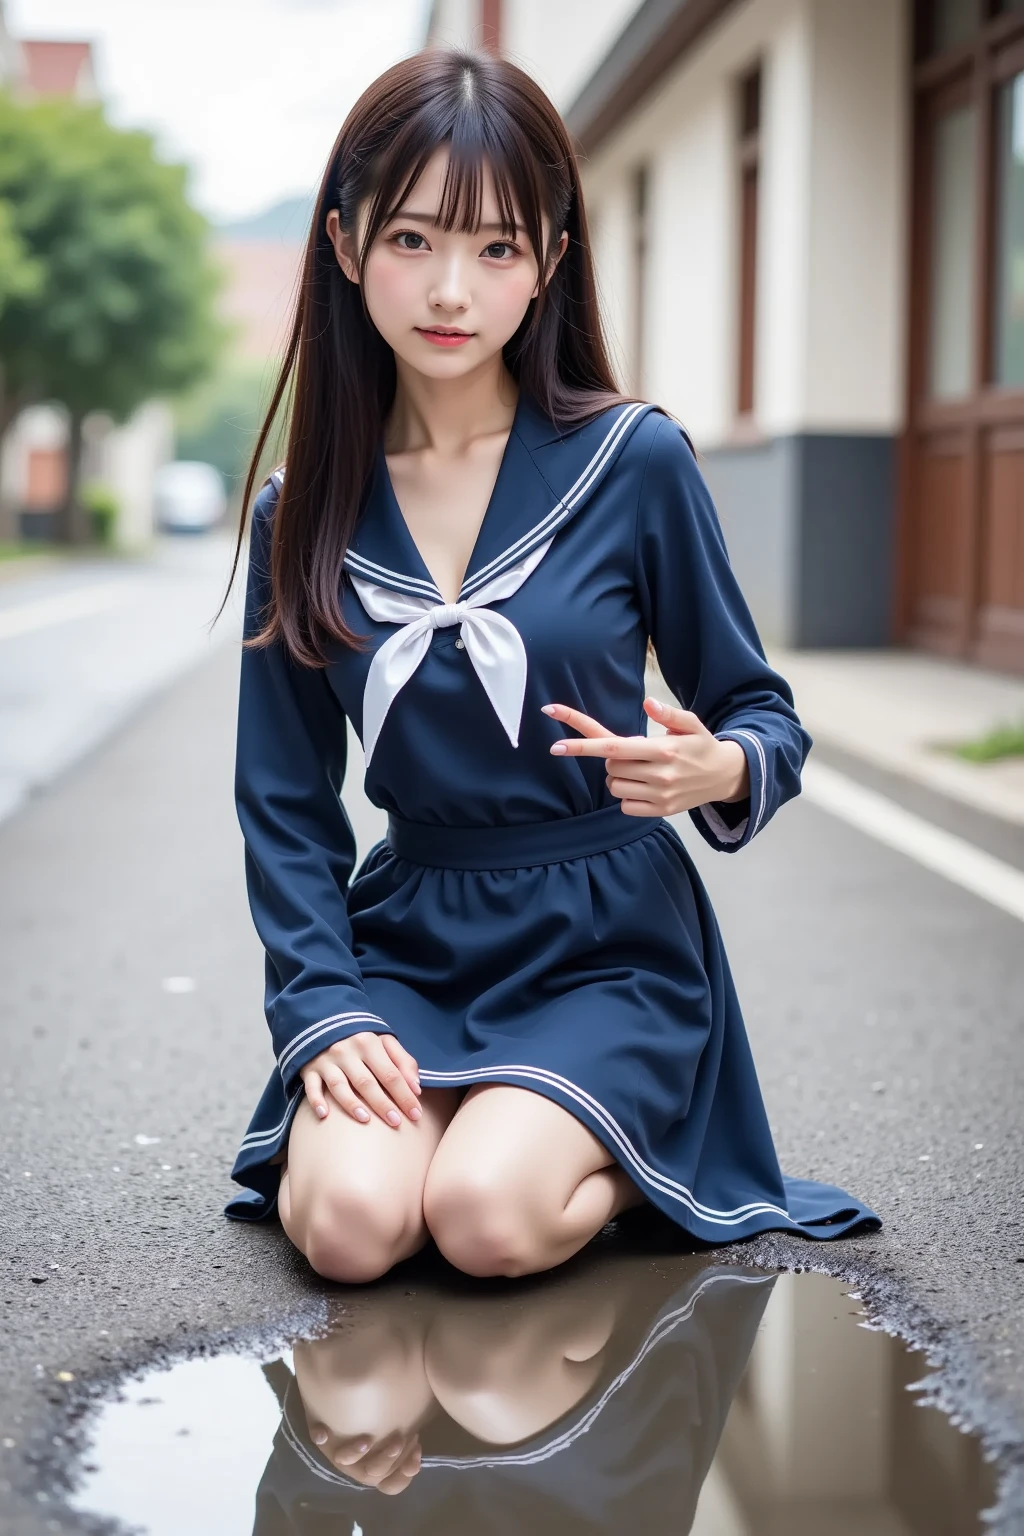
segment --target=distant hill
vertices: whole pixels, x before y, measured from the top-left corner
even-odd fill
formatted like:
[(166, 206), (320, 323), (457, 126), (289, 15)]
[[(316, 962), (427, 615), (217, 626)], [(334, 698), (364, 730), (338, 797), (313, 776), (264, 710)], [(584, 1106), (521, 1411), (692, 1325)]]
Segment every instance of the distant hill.
[(240, 220), (223, 223), (216, 226), (217, 232), (222, 238), (239, 241), (279, 241), (299, 245), (305, 240), (315, 203), (315, 194), (311, 193), (282, 200), (259, 213)]

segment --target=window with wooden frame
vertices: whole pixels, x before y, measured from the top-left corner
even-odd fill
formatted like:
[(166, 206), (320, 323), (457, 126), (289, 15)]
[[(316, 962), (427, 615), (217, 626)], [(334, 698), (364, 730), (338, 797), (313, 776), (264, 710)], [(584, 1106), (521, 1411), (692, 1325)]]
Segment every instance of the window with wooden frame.
[(632, 178), (632, 255), (633, 277), (632, 352), (632, 380), (634, 393), (643, 396), (646, 365), (647, 285), (648, 254), (649, 174), (646, 163), (634, 167)]
[(907, 429), (904, 448), (900, 559), (900, 631), (915, 644), (1024, 672), (1024, 0), (916, 0), (913, 78), (915, 126)]
[(737, 414), (750, 417), (754, 410), (759, 182), (762, 80), (762, 72), (759, 64), (738, 81), (738, 113), (737, 154), (739, 173), (739, 283), (738, 306)]
[(482, 49), (497, 54), (501, 52), (502, 14), (502, 0), (480, 0), (480, 39)]

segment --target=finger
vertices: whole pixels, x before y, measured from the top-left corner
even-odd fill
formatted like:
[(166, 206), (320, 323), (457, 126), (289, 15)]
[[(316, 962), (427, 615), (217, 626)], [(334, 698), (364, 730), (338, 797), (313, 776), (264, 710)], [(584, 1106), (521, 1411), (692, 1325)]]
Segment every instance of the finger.
[(665, 760), (653, 759), (645, 761), (608, 757), (607, 762), (607, 773), (609, 777), (635, 781), (647, 785), (663, 785), (670, 782), (678, 775), (679, 759), (674, 763)]
[(662, 814), (660, 807), (656, 803), (635, 799), (623, 799), (620, 803), (620, 808), (624, 814), (642, 817), (658, 816)]
[(338, 1441), (337, 1445), (332, 1450), (330, 1458), (333, 1463), (340, 1467), (350, 1467), (359, 1461), (370, 1450), (372, 1443), (372, 1437), (366, 1433), (359, 1435), (346, 1437)]
[[(396, 1129), (402, 1124), (402, 1116), (394, 1100), (384, 1088), (377, 1076), (378, 1060), (359, 1057), (349, 1061), (347, 1072), (350, 1085), (368, 1109), (391, 1127)], [(392, 1073), (404, 1082), (398, 1070), (382, 1050), (381, 1052)], [(407, 1085), (405, 1091), (413, 1098)], [(418, 1103), (415, 1111), (420, 1114)], [(381, 1073), (385, 1070), (381, 1065)]]
[(330, 1068), (325, 1071), (324, 1080), (327, 1090), (344, 1111), (363, 1124), (370, 1120), (370, 1113), (354, 1091), (345, 1073), (336, 1068)]
[(400, 1043), (395, 1036), (387, 1034), (381, 1034), (380, 1038), (382, 1045), (402, 1072), (417, 1096), (422, 1092), (419, 1077), (418, 1064), (415, 1059)]
[(322, 1079), (317, 1072), (311, 1070), (301, 1073), (306, 1096), (311, 1108), (318, 1119), (325, 1119), (329, 1110), (325, 1100)]
[(558, 704), (542, 706), (543, 712), (579, 731), (585, 736), (594, 737), (606, 737), (610, 735), (606, 727), (593, 718), (574, 708)]
[(379, 1492), (388, 1495), (397, 1494), (403, 1491), (421, 1469), (422, 1453), (417, 1439), (407, 1450), (394, 1470), (385, 1476), (377, 1486)]
[(377, 1080), (401, 1111), (414, 1121), (418, 1120), (422, 1113), (416, 1096), (401, 1068), (386, 1048), (382, 1037), (377, 1036), (367, 1044), (365, 1058)]
[(637, 780), (608, 777), (606, 781), (607, 787), (612, 794), (621, 799), (626, 798), (642, 800), (653, 798), (654, 787)]
[(360, 1477), (369, 1482), (377, 1483), (393, 1472), (400, 1463), (406, 1447), (405, 1435), (400, 1431), (394, 1431), (372, 1447), (368, 1454), (360, 1461), (358, 1469)]
[(695, 713), (668, 704), (649, 696), (644, 701), (644, 709), (649, 716), (665, 726), (669, 731), (682, 734), (708, 734), (706, 727)]
[[(563, 755), (597, 757), (608, 757), (617, 753), (621, 755), (627, 753), (634, 757), (647, 757), (648, 737), (626, 737), (602, 736), (582, 739), (566, 738), (553, 743), (549, 750), (552, 755)], [(657, 743), (652, 741), (651, 746), (656, 747)]]

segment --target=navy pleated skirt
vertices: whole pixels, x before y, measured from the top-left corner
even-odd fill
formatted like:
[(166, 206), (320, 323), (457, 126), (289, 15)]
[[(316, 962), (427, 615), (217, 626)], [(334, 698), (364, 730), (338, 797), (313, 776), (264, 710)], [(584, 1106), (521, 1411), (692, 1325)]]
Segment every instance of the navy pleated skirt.
[[(424, 1087), (506, 1082), (545, 1095), (590, 1128), (651, 1203), (700, 1241), (718, 1243), (778, 1228), (827, 1239), (879, 1220), (868, 1207), (838, 1188), (783, 1176), (778, 1164), (736, 993), (711, 903), (681, 838), (668, 820), (627, 817), (616, 806), (529, 826), (458, 828), (412, 824), (391, 816), (387, 836), (372, 847), (353, 876), (347, 897), (356, 957), (370, 1003), (417, 1060)], [(228, 1207), (234, 1216), (264, 1215), (278, 1178), (269, 1161), (283, 1147), (301, 1091), (287, 1103), (275, 1071), (242, 1147), (233, 1175), (250, 1189)]]

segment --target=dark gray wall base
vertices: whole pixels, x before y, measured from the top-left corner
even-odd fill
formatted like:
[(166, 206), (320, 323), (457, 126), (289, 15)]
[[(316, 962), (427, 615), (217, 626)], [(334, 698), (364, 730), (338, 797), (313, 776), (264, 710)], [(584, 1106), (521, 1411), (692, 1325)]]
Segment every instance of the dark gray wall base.
[(700, 454), (701, 467), (718, 508), (735, 570), (765, 642), (798, 647), (870, 647), (891, 644), (892, 583), (895, 548), (895, 440), (888, 436), (806, 433), (782, 437), (746, 447), (729, 447)]

